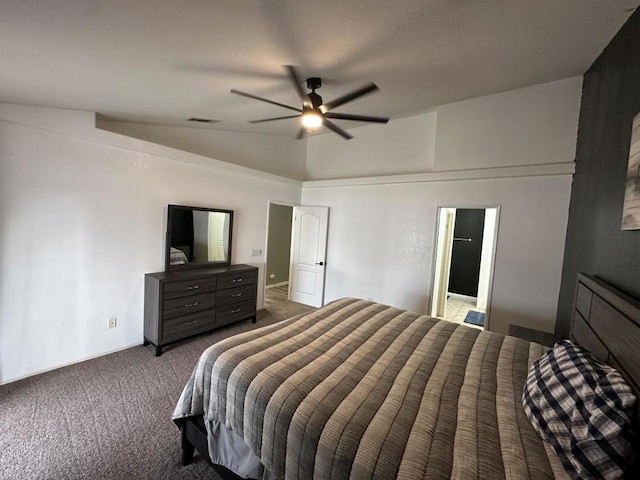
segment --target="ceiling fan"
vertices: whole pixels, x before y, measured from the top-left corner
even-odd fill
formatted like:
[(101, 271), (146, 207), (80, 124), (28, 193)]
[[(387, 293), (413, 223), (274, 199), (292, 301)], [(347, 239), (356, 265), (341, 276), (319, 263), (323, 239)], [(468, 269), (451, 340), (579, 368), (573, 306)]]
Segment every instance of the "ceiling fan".
[(268, 103), (296, 111), (296, 115), (277, 117), (250, 121), (250, 123), (259, 123), (301, 117), (302, 126), (295, 139), (302, 139), (307, 131), (321, 126), (325, 126), (347, 140), (354, 137), (330, 120), (344, 120), (379, 123), (388, 123), (388, 118), (332, 112), (332, 110), (346, 103), (373, 92), (379, 90), (375, 84), (370, 82), (355, 90), (324, 104), (322, 97), (315, 92), (323, 85), (319, 77), (311, 77), (306, 80), (307, 87), (312, 92), (306, 93), (302, 87), (302, 81), (295, 67), (289, 65), (285, 66), (288, 76), (302, 102), (302, 107), (298, 108), (233, 89), (232, 93)]

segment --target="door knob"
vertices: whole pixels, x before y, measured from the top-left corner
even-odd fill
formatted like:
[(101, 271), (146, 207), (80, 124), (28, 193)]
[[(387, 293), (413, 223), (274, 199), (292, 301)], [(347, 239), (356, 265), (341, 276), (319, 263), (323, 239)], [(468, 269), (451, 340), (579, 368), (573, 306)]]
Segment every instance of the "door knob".
[(318, 265), (323, 266), (324, 264), (324, 262), (320, 261), (321, 262), (317, 262), (316, 265)]

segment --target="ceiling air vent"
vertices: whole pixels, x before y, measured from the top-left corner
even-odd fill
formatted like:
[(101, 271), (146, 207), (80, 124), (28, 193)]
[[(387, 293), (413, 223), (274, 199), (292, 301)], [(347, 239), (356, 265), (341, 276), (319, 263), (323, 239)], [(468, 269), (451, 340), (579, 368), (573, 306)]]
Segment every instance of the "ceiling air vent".
[(220, 120), (216, 120), (203, 118), (195, 117), (191, 117), (186, 120), (190, 122), (207, 123), (212, 124), (220, 122)]

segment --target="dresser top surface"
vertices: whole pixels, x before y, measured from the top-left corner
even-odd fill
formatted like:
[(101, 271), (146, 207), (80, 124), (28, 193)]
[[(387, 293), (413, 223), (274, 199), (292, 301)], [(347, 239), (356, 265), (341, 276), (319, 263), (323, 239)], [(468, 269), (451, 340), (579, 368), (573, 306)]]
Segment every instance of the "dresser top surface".
[(245, 264), (239, 264), (235, 265), (218, 267), (207, 267), (187, 269), (175, 271), (148, 273), (144, 275), (147, 277), (151, 277), (158, 280), (168, 280), (172, 281), (179, 280), (184, 280), (212, 275), (219, 275), (227, 273), (233, 273), (246, 272), (255, 270), (257, 272), (258, 268), (257, 267)]

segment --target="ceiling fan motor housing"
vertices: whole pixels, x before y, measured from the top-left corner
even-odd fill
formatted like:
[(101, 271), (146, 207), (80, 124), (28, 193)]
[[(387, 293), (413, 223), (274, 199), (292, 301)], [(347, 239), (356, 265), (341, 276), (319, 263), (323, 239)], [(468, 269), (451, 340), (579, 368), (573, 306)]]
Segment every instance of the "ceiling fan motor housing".
[(312, 77), (307, 79), (306, 83), (308, 88), (313, 91), (307, 95), (311, 104), (312, 108), (316, 109), (320, 107), (323, 103), (322, 97), (314, 92), (315, 90), (321, 87), (322, 83), (320, 77)]
[(312, 92), (308, 94), (308, 96), (309, 100), (313, 108), (314, 109), (318, 109), (323, 103), (322, 97), (314, 92)]

